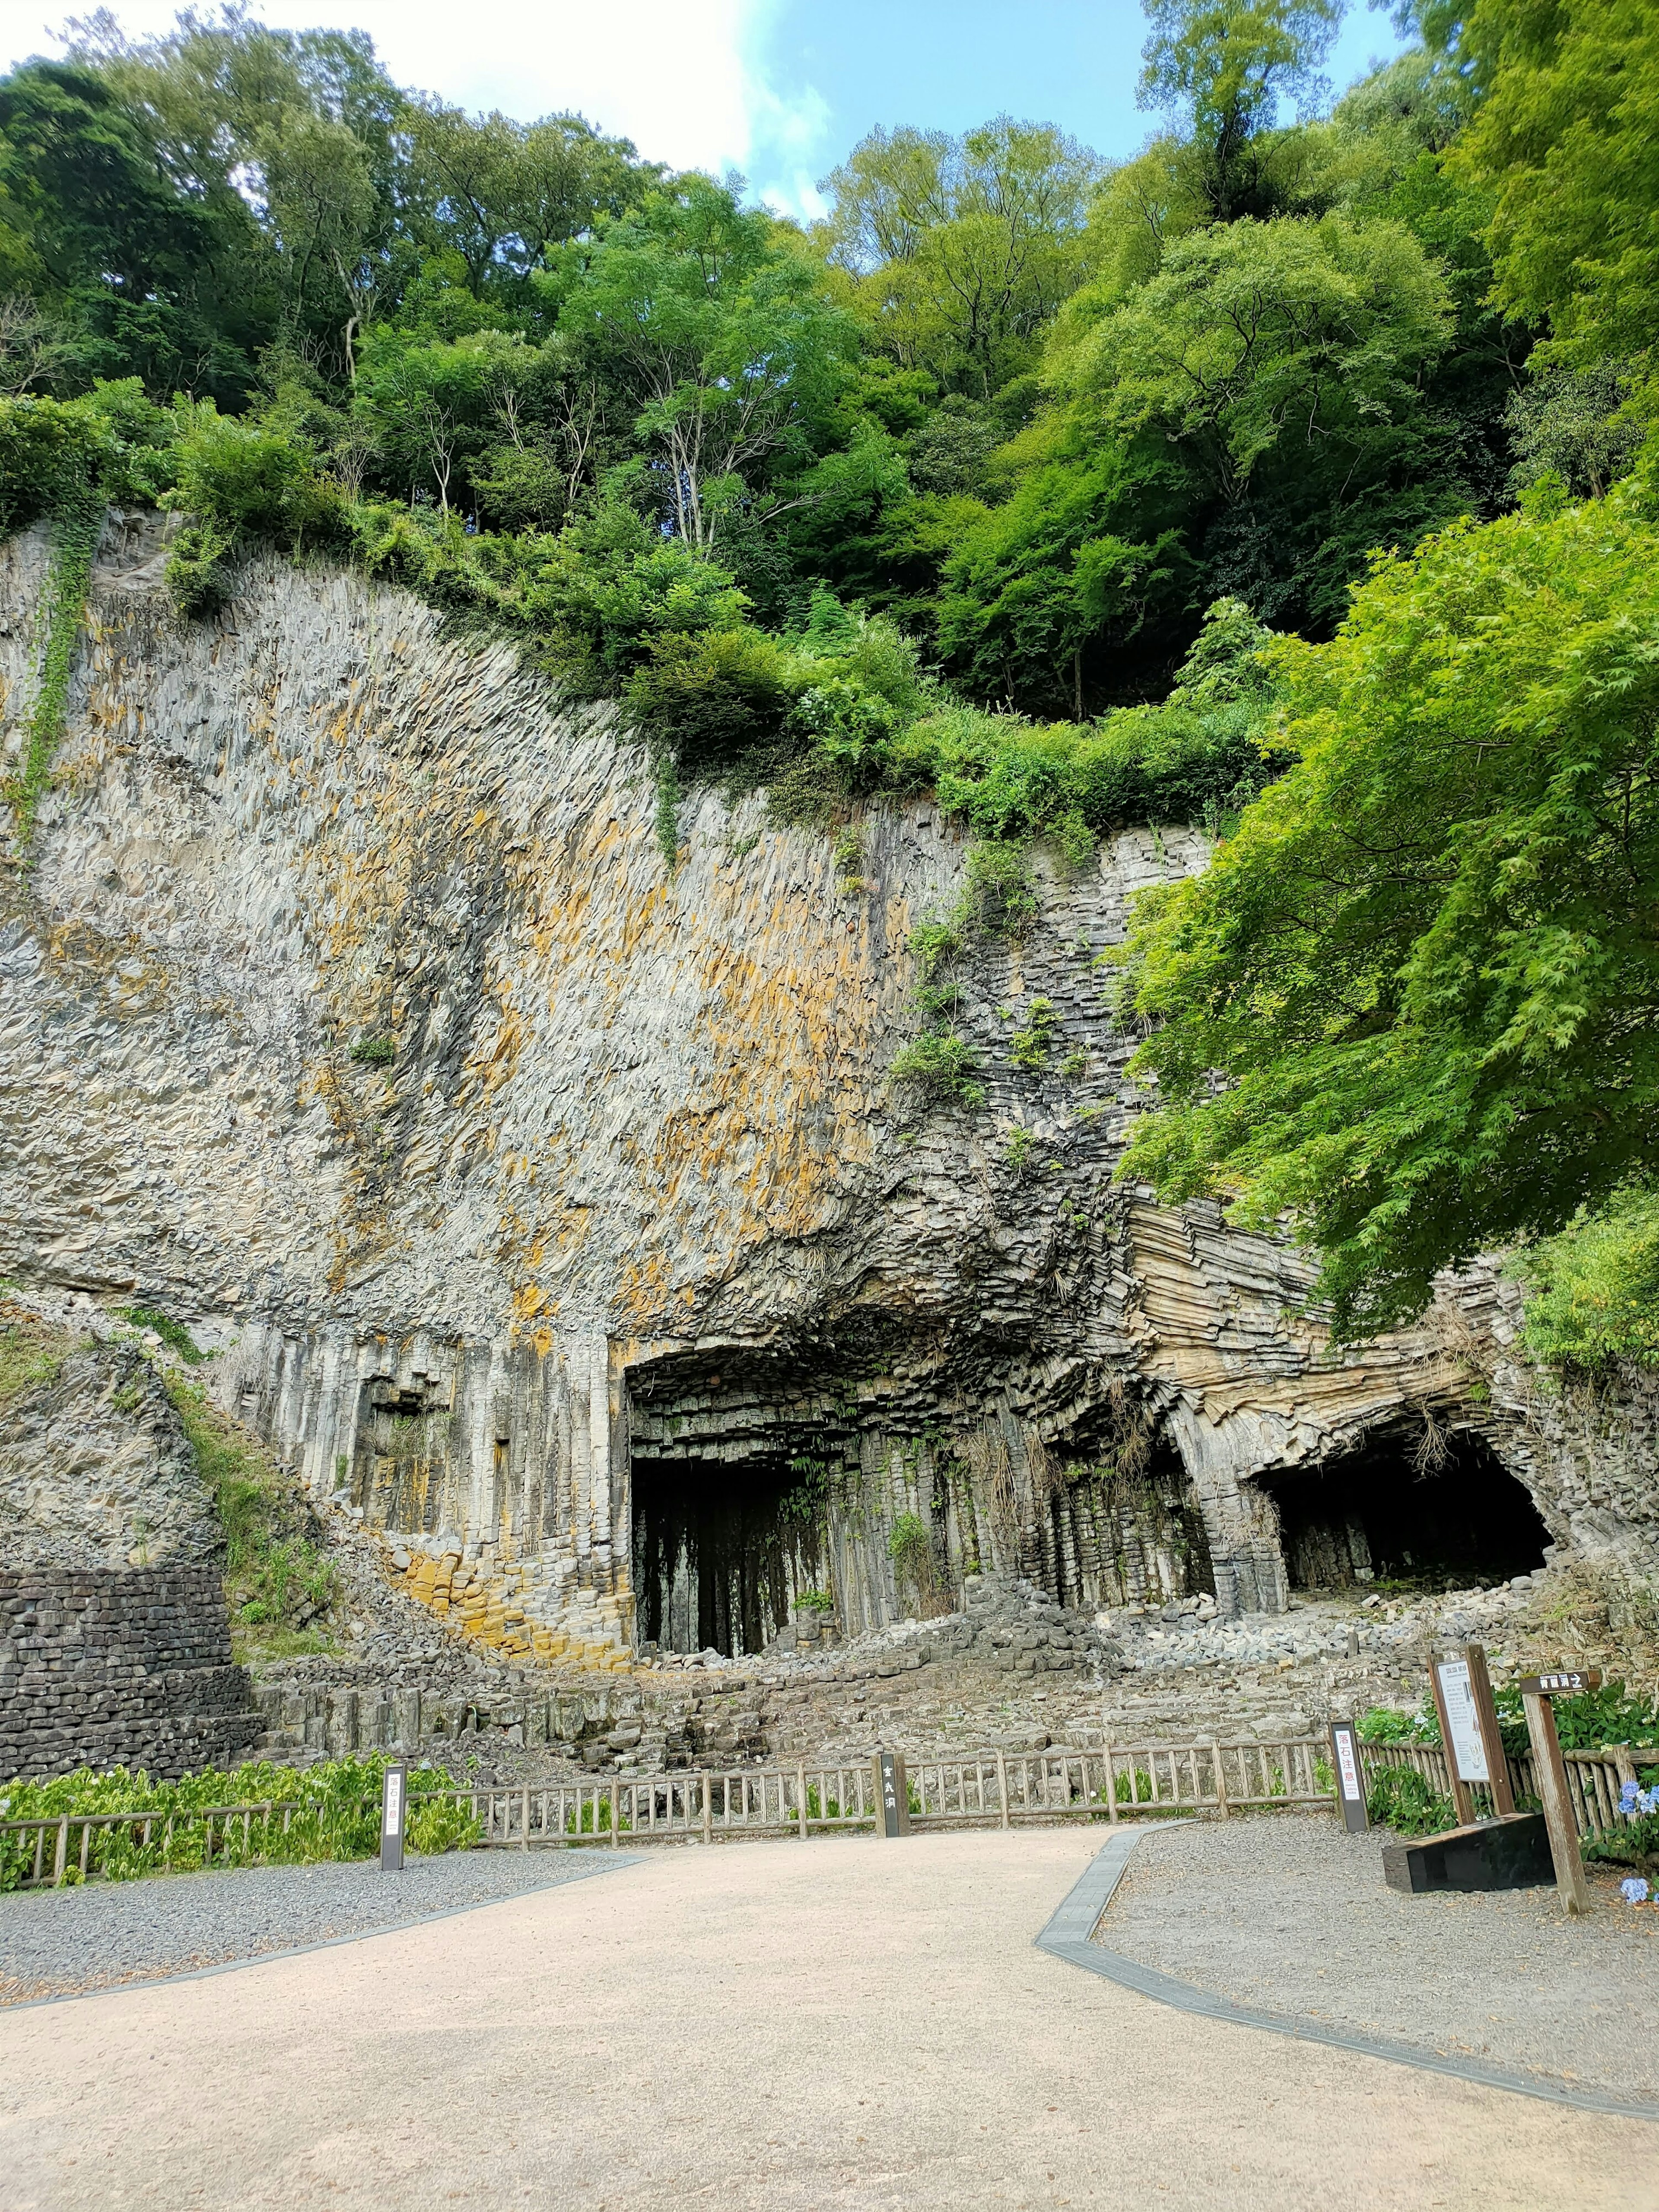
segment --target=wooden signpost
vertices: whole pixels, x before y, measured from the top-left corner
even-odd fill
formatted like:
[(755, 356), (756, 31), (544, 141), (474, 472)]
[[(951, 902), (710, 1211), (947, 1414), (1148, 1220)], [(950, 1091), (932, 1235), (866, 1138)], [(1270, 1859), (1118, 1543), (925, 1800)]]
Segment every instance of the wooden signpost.
[(882, 1823), (881, 1832), (886, 1838), (906, 1836), (911, 1833), (908, 1782), (903, 1755), (878, 1750), (875, 1759), (875, 1777)]
[(1472, 1785), (1483, 1785), (1490, 1792), (1496, 1817), (1513, 1817), (1516, 1809), (1483, 1647), (1473, 1644), (1464, 1646), (1461, 1656), (1437, 1662), (1431, 1670), (1431, 1681), (1459, 1826), (1473, 1824), (1477, 1816)]
[(1590, 1902), (1551, 1699), (1554, 1694), (1570, 1694), (1600, 1686), (1596, 1670), (1563, 1670), (1522, 1679), (1520, 1686), (1527, 1719), (1539, 1795), (1541, 1800), (1560, 1899), (1569, 1916), (1588, 1912)]
[[(1551, 1834), (1542, 1814), (1516, 1813), (1484, 1650), (1472, 1644), (1431, 1663), (1431, 1681), (1457, 1825), (1437, 1836), (1395, 1841), (1383, 1847), (1384, 1875), (1390, 1887), (1412, 1893), (1438, 1889), (1482, 1891), (1523, 1887), (1550, 1881), (1553, 1856)], [(1484, 1818), (1476, 1807), (1476, 1788), (1489, 1794), (1492, 1814)]]

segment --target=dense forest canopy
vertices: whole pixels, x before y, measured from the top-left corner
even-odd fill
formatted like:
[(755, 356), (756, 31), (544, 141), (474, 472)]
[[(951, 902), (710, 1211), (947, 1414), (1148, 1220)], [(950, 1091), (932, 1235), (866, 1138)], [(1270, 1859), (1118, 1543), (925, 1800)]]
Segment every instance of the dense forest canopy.
[[(518, 642), (569, 694), (618, 697), (653, 750), (666, 866), (684, 779), (765, 785), (776, 817), (837, 823), (882, 792), (932, 789), (974, 837), (973, 926), (1021, 927), (1024, 844), (1047, 837), (1071, 866), (1125, 821), (1198, 821), (1218, 841), (1211, 868), (1143, 908), (1121, 986), (1157, 1024), (1140, 1066), (1161, 1087), (1129, 1162), (1167, 1196), (1211, 1189), (1318, 1243), (1340, 1324), (1368, 1328), (1421, 1305), (1435, 1272), (1502, 1239), (1529, 1247), (1554, 1358), (1645, 1357), (1653, 1342), (1659, 863), (1651, 792), (1659, 675), (1652, 426), (1659, 373), (1659, 24), (1644, 0), (1406, 0), (1407, 52), (1334, 101), (1321, 76), (1346, 0), (1152, 0), (1139, 93), (1153, 127), (1133, 158), (1112, 163), (1047, 125), (1000, 116), (959, 137), (905, 125), (874, 130), (823, 182), (830, 213), (806, 229), (749, 203), (740, 180), (672, 173), (577, 117), (471, 116), (391, 82), (360, 33), (270, 31), (237, 6), (135, 41), (103, 12), (0, 82), (0, 526), (51, 519), (65, 606), (106, 501), (161, 502), (180, 514), (168, 576), (186, 617), (223, 599), (245, 544), (357, 562)], [(940, 974), (961, 917), (925, 935), (922, 1035), (906, 1059), (921, 1101), (965, 1108), (977, 1093)], [(68, 674), (58, 640), (10, 799), (26, 837)]]

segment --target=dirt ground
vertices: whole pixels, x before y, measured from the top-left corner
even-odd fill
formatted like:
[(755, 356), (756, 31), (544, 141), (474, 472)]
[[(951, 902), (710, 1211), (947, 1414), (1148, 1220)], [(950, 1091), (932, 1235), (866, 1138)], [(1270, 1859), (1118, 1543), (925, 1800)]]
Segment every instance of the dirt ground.
[(582, 2207), (585, 2212), (709, 2205), (862, 2212), (877, 2208), (1169, 2207), (1256, 2212), (1401, 2208), (1659, 2208), (1659, 2130), (1178, 2013), (1034, 1949), (1033, 1939), (1099, 1845), (1098, 1835), (1042, 1830), (666, 1849), (602, 1876), (402, 1930), (211, 1976), (16, 2011), (0, 2018), (0, 2212), (143, 2207), (332, 2208)]

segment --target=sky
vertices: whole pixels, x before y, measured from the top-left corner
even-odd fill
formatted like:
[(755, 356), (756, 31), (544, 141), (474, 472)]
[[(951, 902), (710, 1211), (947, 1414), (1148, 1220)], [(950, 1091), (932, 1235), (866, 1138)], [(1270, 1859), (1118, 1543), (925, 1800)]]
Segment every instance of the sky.
[[(252, 13), (276, 27), (354, 27), (367, 30), (393, 78), (472, 110), (497, 108), (521, 118), (574, 107), (605, 132), (631, 137), (642, 155), (682, 167), (741, 171), (755, 192), (783, 212), (808, 219), (822, 210), (817, 185), (873, 125), (902, 123), (958, 131), (999, 112), (1056, 124), (1109, 157), (1133, 153), (1153, 122), (1133, 101), (1145, 22), (1137, 0), (253, 0)], [(1339, 88), (1397, 46), (1386, 17), (1354, 0), (1329, 72)], [(49, 34), (64, 18), (33, 0), (0, 0), (0, 65), (59, 50)], [(174, 0), (115, 0), (113, 12), (131, 35), (169, 27)]]

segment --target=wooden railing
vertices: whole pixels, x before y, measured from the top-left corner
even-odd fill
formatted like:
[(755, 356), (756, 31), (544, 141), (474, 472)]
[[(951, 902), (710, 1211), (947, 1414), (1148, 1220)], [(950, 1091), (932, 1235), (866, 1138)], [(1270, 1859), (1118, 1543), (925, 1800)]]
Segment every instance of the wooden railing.
[[(1322, 1736), (1276, 1741), (1112, 1746), (1091, 1750), (986, 1751), (951, 1759), (921, 1757), (907, 1766), (910, 1825), (923, 1829), (1196, 1815), (1332, 1803), (1328, 1744)], [(850, 1760), (756, 1768), (410, 1792), (409, 1809), (446, 1802), (469, 1813), (485, 1845), (520, 1849), (793, 1835), (874, 1827), (878, 1795), (872, 1761)], [(343, 1826), (379, 1816), (375, 1800), (294, 1800), (192, 1810), (170, 1818), (154, 1813), (76, 1814), (0, 1821), (0, 1838), (23, 1844), (27, 1869), (15, 1887), (48, 1887), (95, 1876), (94, 1843), (99, 1831), (125, 1830), (167, 1868), (176, 1827), (190, 1831), (191, 1865), (257, 1863), (300, 1814), (321, 1814)], [(1623, 1747), (1565, 1753), (1577, 1827), (1585, 1838), (1607, 1835), (1621, 1824), (1620, 1787), (1638, 1774), (1634, 1754)], [(1385, 1767), (1419, 1772), (1437, 1795), (1450, 1795), (1444, 1755), (1437, 1747), (1364, 1743), (1360, 1751), (1368, 1780)], [(1517, 1802), (1534, 1796), (1531, 1760), (1524, 1756), (1508, 1762)]]

